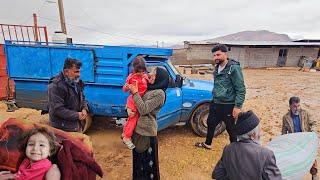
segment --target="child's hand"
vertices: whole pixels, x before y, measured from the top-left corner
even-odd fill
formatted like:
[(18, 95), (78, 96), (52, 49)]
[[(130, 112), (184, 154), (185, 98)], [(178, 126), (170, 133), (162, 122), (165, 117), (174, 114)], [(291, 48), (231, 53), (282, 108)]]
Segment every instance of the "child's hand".
[(126, 92), (129, 90), (128, 85), (130, 84), (125, 83), (125, 85), (123, 87), (123, 91)]
[(135, 82), (135, 84), (129, 84), (128, 87), (131, 93), (134, 94), (138, 92), (138, 82)]
[(135, 116), (135, 112), (128, 108), (127, 107), (127, 111), (128, 117), (132, 117)]

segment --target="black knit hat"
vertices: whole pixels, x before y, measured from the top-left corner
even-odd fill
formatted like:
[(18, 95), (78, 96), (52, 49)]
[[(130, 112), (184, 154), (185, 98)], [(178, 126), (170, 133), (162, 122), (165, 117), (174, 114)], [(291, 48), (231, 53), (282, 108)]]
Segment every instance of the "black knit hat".
[(254, 128), (258, 126), (260, 120), (259, 119), (251, 110), (249, 111), (240, 113), (237, 121), (236, 122), (236, 129), (237, 135), (242, 135), (247, 133), (254, 129)]

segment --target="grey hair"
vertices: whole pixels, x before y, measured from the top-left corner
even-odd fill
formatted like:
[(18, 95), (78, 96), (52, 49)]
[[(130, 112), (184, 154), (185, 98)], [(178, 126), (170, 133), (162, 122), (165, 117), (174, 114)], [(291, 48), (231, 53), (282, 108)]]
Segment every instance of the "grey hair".
[(243, 140), (247, 140), (251, 139), (251, 137), (254, 133), (257, 137), (259, 135), (260, 131), (260, 124), (258, 124), (255, 128), (247, 133), (240, 135), (237, 136), (237, 141)]

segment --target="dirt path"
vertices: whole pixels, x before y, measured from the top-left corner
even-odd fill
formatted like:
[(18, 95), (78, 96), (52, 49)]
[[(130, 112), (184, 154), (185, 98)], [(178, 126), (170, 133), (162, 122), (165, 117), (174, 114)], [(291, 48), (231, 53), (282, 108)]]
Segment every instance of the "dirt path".
[[(302, 103), (302, 107), (308, 110), (319, 123), (320, 119), (319, 113), (320, 105), (320, 101), (319, 97), (320, 91), (320, 72), (313, 73), (307, 72), (300, 72), (296, 70), (259, 70), (245, 69), (244, 73), (247, 89), (246, 101), (244, 107), (245, 111), (251, 109), (261, 118), (263, 133), (263, 142), (266, 143), (270, 139), (280, 134), (281, 127), (282, 123), (281, 119), (283, 114), (287, 112), (288, 108), (288, 101), (289, 97), (295, 95), (300, 96)], [(220, 157), (223, 148), (228, 142), (228, 137), (226, 133), (219, 136), (213, 143), (214, 150), (210, 151), (198, 149), (194, 147), (194, 142), (205, 140), (195, 135), (190, 129), (184, 126), (176, 126), (165, 129), (159, 133), (159, 147), (160, 169), (162, 179), (210, 179), (213, 167)], [(105, 119), (99, 119), (99, 121), (95, 121), (88, 133), (93, 143), (95, 157), (102, 167), (105, 174), (105, 179), (131, 179), (131, 152), (125, 148), (120, 139), (121, 129), (110, 123)], [(0, 102), (0, 121), (12, 117), (47, 123), (48, 116), (41, 116), (39, 111), (23, 108), (13, 113), (9, 113), (5, 112), (5, 105)], [(188, 75), (195, 78), (202, 79), (210, 79), (211, 75)]]

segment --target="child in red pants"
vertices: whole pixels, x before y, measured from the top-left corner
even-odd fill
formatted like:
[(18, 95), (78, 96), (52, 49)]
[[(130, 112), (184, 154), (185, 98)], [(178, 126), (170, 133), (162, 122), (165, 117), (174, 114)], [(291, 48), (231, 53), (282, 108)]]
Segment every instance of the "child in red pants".
[[(147, 89), (147, 84), (149, 80), (148, 75), (144, 72), (146, 72), (146, 64), (144, 58), (140, 57), (138, 57), (133, 60), (132, 66), (133, 64), (133, 72), (129, 74), (129, 75), (126, 80), (126, 84), (123, 87), (123, 91), (128, 91), (128, 87), (127, 86), (131, 84), (137, 84), (138, 88), (138, 92), (141, 97), (143, 96)], [(127, 107), (128, 117), (127, 121), (125, 124), (123, 130), (122, 139), (129, 149), (134, 149), (135, 147), (131, 140), (131, 137), (133, 133), (137, 123), (139, 117), (139, 113), (133, 99), (133, 93), (132, 95), (131, 93), (127, 99), (126, 109)]]

